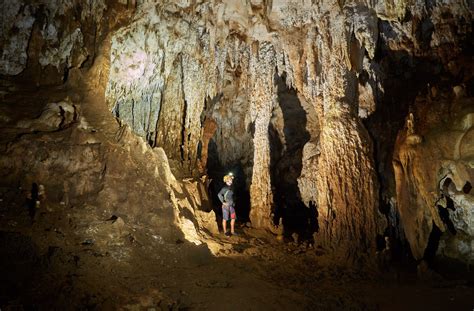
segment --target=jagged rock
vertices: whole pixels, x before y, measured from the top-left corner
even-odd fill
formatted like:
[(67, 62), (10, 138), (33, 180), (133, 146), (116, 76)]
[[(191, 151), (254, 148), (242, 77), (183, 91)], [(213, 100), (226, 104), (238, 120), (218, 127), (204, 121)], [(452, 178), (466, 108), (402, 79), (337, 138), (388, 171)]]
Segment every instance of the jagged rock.
[(47, 105), (43, 110), (41, 114), (37, 119), (31, 120), (22, 120), (17, 123), (17, 127), (22, 128), (28, 129), (30, 131), (37, 131), (44, 132), (53, 131), (70, 126), (74, 122), (78, 120), (79, 114), (76, 107), (72, 103), (68, 101), (62, 101), (58, 103), (51, 103)]
[[(397, 186), (397, 203), (404, 226), (406, 235), (415, 258), (419, 259), (423, 258), (434, 225), (444, 233), (437, 251), (445, 256), (467, 262), (472, 259), (472, 244), (474, 233), (467, 226), (473, 221), (472, 208), (474, 201), (472, 194), (462, 192), (465, 183), (472, 180), (474, 173), (471, 163), (472, 153), (470, 147), (466, 148), (467, 152), (461, 155), (461, 149), (467, 145), (472, 146), (464, 139), (472, 130), (472, 124), (463, 122), (470, 113), (472, 105), (472, 97), (461, 102), (453, 102), (453, 112), (441, 111), (431, 111), (429, 115), (434, 116), (443, 114), (442, 118), (433, 117), (425, 121), (423, 125), (423, 143), (420, 139), (414, 145), (412, 137), (420, 135), (412, 134), (408, 136), (409, 132), (413, 133), (412, 125), (399, 133), (396, 151), (394, 155), (394, 167)], [(421, 96), (418, 98), (419, 108), (429, 104)], [(444, 117), (450, 119), (449, 124), (442, 121)], [(450, 208), (445, 208), (449, 205), (446, 200), (452, 201)], [(444, 206), (445, 212), (441, 211), (438, 206)], [(437, 99), (444, 102), (449, 99)], [(425, 119), (419, 116), (420, 121)], [(440, 200), (445, 200), (444, 205)]]
[[(118, 12), (135, 9), (126, 5), (108, 3), (103, 0), (96, 1), (86, 4), (77, 0), (62, 2), (49, 0), (44, 2), (14, 1), (4, 1), (0, 4), (2, 11), (2, 28), (0, 34), (2, 51), (0, 61), (0, 74), (10, 76), (23, 74), (29, 78), (34, 85), (52, 85), (62, 83), (71, 69), (90, 67), (93, 59), (96, 55), (96, 47), (102, 40), (105, 34), (114, 24), (120, 21)], [(115, 14), (113, 19), (104, 18), (106, 14), (110, 14), (115, 10)]]
[(28, 56), (27, 51), (28, 42), (35, 19), (32, 15), (33, 8), (29, 5), (23, 5), (17, 1), (4, 1), (1, 3), (2, 11), (2, 32), (0, 35), (2, 39), (2, 53), (0, 61), (0, 73), (3, 75), (15, 75), (21, 72), (26, 66)]

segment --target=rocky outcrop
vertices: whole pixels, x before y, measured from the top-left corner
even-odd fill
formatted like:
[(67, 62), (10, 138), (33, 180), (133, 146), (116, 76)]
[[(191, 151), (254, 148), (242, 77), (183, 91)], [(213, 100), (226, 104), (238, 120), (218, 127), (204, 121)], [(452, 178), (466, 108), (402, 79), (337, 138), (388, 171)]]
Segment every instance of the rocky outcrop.
[[(197, 150), (200, 139), (205, 104), (217, 98), (211, 107), (206, 107), (206, 114), (212, 115), (218, 126), (215, 142), (223, 163), (231, 159), (251, 168), (252, 176), (249, 188), (252, 205), (250, 216), (256, 226), (272, 228), (273, 195), (270, 167), (270, 145), (268, 134), (272, 112), (277, 104), (277, 92), (275, 75), (285, 76), (285, 83), (295, 89), (297, 94), (313, 105), (315, 110), (322, 113), (324, 154), (320, 161), (314, 161), (316, 174), (306, 180), (313, 181), (319, 178), (317, 193), (335, 193), (336, 198), (328, 199), (317, 198), (321, 210), (341, 210), (341, 214), (354, 214), (359, 210), (363, 221), (354, 223), (356, 232), (365, 232), (371, 241), (375, 241), (376, 184), (370, 152), (370, 141), (361, 124), (357, 121), (358, 105), (356, 85), (358, 73), (374, 54), (377, 37), (376, 16), (367, 6), (351, 4), (344, 6), (332, 1), (316, 4), (279, 1), (266, 2), (222, 1), (224, 2), (144, 3), (140, 6), (133, 22), (115, 34), (112, 40), (110, 77), (107, 92), (110, 108), (121, 118), (129, 123), (136, 132), (161, 146), (171, 155), (190, 168), (196, 165), (198, 158)], [(369, 80), (365, 87), (364, 100), (361, 106), (365, 115), (374, 110), (372, 97), (374, 87)], [(236, 110), (236, 105), (243, 105), (239, 114), (232, 114), (233, 122), (220, 123), (223, 108)], [(359, 196), (340, 186), (339, 180), (351, 180), (351, 189), (363, 188), (368, 190)], [(333, 176), (332, 168), (342, 164), (347, 165), (347, 176)], [(351, 42), (359, 49), (358, 64), (351, 64)], [(339, 242), (346, 233), (336, 238), (332, 234), (320, 235), (330, 244)], [(336, 139), (331, 127), (339, 127), (339, 134), (353, 137)], [(219, 140), (219, 133), (230, 130), (235, 134)], [(336, 232), (350, 221), (342, 217), (341, 224), (333, 227)], [(229, 141), (243, 142), (240, 147), (229, 145)], [(360, 174), (353, 174), (355, 165), (361, 165)], [(314, 142), (320, 133), (310, 132)], [(251, 162), (247, 160), (249, 151), (254, 153)], [(314, 195), (304, 192), (303, 196), (315, 199)], [(220, 93), (228, 100), (218, 101)], [(340, 148), (333, 149), (333, 143), (341, 144)], [(352, 15), (361, 13), (359, 18), (351, 19)], [(315, 187), (300, 187), (306, 191)], [(358, 142), (356, 147), (349, 145), (353, 142)], [(358, 156), (351, 157), (355, 149)], [(221, 143), (227, 141), (227, 149)]]
[[(467, 263), (473, 260), (473, 234), (471, 226), (473, 220), (472, 209), (474, 202), (471, 183), (474, 174), (472, 142), (469, 138), (472, 134), (473, 99), (465, 97), (464, 92), (455, 93), (433, 87), (426, 96), (420, 95), (415, 103), (416, 111), (408, 117), (405, 130), (400, 132), (394, 157), (394, 169), (396, 178), (398, 206), (405, 230), (413, 255), (418, 259), (424, 258), (437, 249), (428, 249), (430, 244), (436, 243), (438, 254)], [(442, 232), (441, 236), (432, 236), (435, 227)], [(462, 87), (458, 87), (454, 89), (462, 92)]]
[[(69, 1), (65, 2), (49, 1), (36, 2), (26, 1), (2, 1), (0, 5), (2, 13), (2, 21), (0, 51), (0, 74), (8, 78), (19, 75), (23, 80), (35, 85), (54, 85), (66, 82), (69, 70), (86, 67), (90, 68), (96, 56), (98, 46), (106, 34), (120, 19), (121, 14), (127, 10), (127, 0), (124, 4), (118, 3), (108, 3), (104, 0), (84, 3), (83, 1)], [(105, 18), (113, 14), (115, 19)]]

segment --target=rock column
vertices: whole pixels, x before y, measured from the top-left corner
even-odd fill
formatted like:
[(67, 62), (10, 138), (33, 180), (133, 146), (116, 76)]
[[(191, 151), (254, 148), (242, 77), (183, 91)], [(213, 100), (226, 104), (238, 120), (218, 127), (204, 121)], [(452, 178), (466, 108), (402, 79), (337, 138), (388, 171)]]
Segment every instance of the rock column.
[(322, 109), (317, 109), (323, 113), (321, 120), (320, 148), (321, 154), (319, 158), (317, 183), (318, 191), (318, 213), (319, 231), (315, 241), (346, 258), (355, 258), (367, 252), (375, 252), (377, 196), (377, 184), (372, 155), (372, 148), (370, 139), (367, 132), (357, 117), (357, 104), (355, 87), (356, 83), (355, 76), (350, 70), (350, 62), (348, 54), (348, 42), (350, 35), (346, 30), (343, 13), (335, 9), (321, 22), (319, 39), (321, 43), (320, 51), (322, 70)]
[(273, 108), (276, 103), (276, 88), (274, 80), (275, 69), (275, 53), (271, 45), (264, 42), (254, 47), (250, 60), (249, 69), (251, 73), (250, 80), (251, 85), (250, 100), (251, 117), (254, 123), (254, 133), (253, 137), (254, 151), (254, 161), (252, 179), (250, 189), (251, 205), (250, 218), (253, 226), (261, 228), (271, 228), (270, 216), (273, 200), (271, 188), (270, 167), (270, 146), (268, 134), (269, 126)]

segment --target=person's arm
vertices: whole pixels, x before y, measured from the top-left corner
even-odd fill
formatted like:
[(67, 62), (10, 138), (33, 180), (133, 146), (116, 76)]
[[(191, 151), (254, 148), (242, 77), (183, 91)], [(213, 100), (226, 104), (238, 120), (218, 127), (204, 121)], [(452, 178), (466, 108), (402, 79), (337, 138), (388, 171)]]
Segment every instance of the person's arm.
[(218, 194), (218, 197), (222, 204), (223, 202), (224, 204), (224, 189), (226, 188), (222, 188)]

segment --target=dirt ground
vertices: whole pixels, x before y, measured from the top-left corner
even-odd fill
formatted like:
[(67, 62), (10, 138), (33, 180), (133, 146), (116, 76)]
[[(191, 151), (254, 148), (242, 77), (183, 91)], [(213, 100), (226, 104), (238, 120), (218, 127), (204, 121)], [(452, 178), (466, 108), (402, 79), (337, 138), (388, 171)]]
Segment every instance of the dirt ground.
[[(17, 92), (4, 98), (0, 111), (4, 117), (1, 124), (3, 157), (1, 163), (4, 168), (0, 193), (0, 310), (428, 310), (474, 310), (473, 282), (440, 278), (422, 281), (417, 278), (414, 269), (392, 266), (381, 272), (374, 268), (356, 269), (344, 266), (320, 249), (293, 242), (279, 242), (271, 234), (239, 225), (239, 236), (227, 237), (221, 234), (210, 234), (208, 238), (223, 249), (214, 255), (205, 244), (198, 245), (188, 242), (173, 223), (170, 202), (162, 181), (150, 174), (150, 162), (145, 153), (139, 152), (116, 138), (121, 125), (112, 117), (98, 94), (79, 95), (66, 88), (50, 90)], [(69, 126), (47, 131), (19, 129), (16, 125), (20, 120), (37, 118), (46, 103), (62, 99), (69, 96), (89, 125), (81, 129), (75, 121)], [(46, 185), (48, 196), (38, 207), (31, 199), (28, 186), (33, 181)], [(48, 160), (53, 155), (59, 158), (65, 154), (71, 166), (65, 168), (54, 161), (40, 169), (34, 163)], [(81, 157), (87, 152), (93, 154), (85, 160)], [(66, 197), (65, 186), (72, 194)], [(78, 185), (85, 180), (90, 184)], [(45, 160), (40, 156), (46, 152)]]
[[(134, 238), (110, 239), (108, 245), (100, 247), (86, 241), (73, 243), (70, 238), (73, 233), (68, 222), (60, 220), (60, 215), (41, 215), (37, 222), (31, 225), (27, 213), (23, 211), (5, 217), (6, 211), (2, 207), (2, 227), (0, 232), (2, 259), (0, 304), (3, 310), (42, 310), (63, 309), (106, 310), (300, 310), (472, 310), (472, 285), (462, 281), (451, 281), (443, 280), (424, 282), (417, 280), (414, 274), (394, 270), (388, 273), (364, 275), (354, 270), (331, 264), (323, 253), (291, 243), (279, 244), (263, 233), (249, 229), (240, 231), (240, 237), (215, 237), (219, 243), (231, 243), (232, 249), (218, 257), (212, 256), (206, 246), (196, 246), (182, 240), (177, 240), (173, 243), (158, 242), (153, 236), (153, 230), (134, 225), (130, 226)], [(41, 217), (57, 218), (55, 225), (41, 221)], [(113, 231), (113, 221), (103, 221), (100, 225), (110, 227), (107, 231)], [(19, 222), (20, 218), (25, 221), (24, 228)]]

